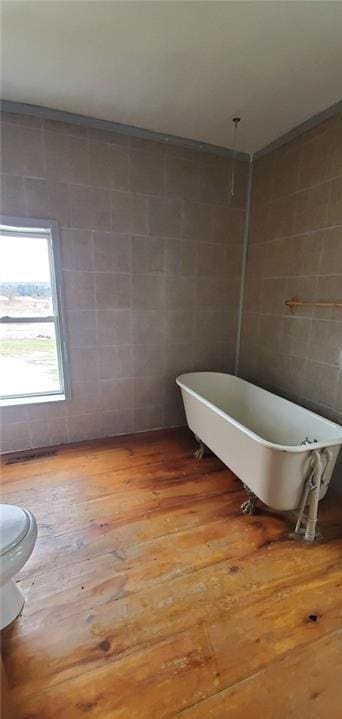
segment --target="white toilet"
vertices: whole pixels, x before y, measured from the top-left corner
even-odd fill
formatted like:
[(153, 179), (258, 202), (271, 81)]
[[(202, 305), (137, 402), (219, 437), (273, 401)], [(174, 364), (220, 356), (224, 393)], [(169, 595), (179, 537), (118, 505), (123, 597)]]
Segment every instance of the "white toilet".
[(35, 518), (28, 510), (12, 505), (0, 504), (0, 629), (3, 629), (16, 619), (23, 607), (25, 599), (23, 594), (13, 579), (23, 567), (32, 553), (37, 537), (37, 526)]

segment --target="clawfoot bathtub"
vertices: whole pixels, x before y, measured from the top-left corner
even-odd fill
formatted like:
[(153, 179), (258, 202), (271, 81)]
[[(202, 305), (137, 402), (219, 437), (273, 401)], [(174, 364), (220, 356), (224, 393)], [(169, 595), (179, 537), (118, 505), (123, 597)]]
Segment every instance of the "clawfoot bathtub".
[(243, 511), (253, 513), (256, 497), (274, 510), (299, 510), (296, 532), (310, 542), (315, 540), (318, 502), (326, 493), (342, 442), (342, 427), (263, 389), (232, 375), (213, 372), (195, 372), (179, 376), (176, 381), (181, 389), (188, 426), (202, 443), (211, 449), (244, 483), (250, 498), (243, 504)]

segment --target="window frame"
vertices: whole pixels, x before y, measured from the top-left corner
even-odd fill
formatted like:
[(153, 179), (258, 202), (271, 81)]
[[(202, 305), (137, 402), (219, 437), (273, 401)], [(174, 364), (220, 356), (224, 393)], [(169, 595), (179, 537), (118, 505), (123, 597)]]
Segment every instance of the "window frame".
[(62, 270), (59, 225), (57, 221), (49, 219), (40, 219), (2, 215), (0, 215), (0, 230), (2, 234), (8, 227), (8, 232), (14, 235), (16, 230), (18, 235), (26, 231), (36, 236), (40, 233), (33, 230), (40, 230), (42, 235), (47, 235), (51, 286), (51, 294), (53, 314), (45, 317), (20, 317), (0, 316), (0, 324), (4, 325), (9, 324), (42, 323), (49, 323), (54, 325), (55, 333), (58, 368), (61, 390), (2, 396), (0, 396), (0, 406), (22, 405), (66, 400), (71, 398), (71, 393), (69, 367), (69, 359), (66, 335), (66, 326), (63, 296)]

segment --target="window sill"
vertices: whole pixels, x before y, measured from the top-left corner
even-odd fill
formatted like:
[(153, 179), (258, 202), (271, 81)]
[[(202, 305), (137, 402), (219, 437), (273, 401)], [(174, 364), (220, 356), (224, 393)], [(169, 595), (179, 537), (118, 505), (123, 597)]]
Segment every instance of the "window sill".
[(66, 400), (66, 394), (59, 394), (57, 395), (44, 395), (29, 397), (22, 397), (3, 399), (0, 400), (0, 407), (29, 405), (34, 404), (43, 404), (53, 402), (58, 402)]

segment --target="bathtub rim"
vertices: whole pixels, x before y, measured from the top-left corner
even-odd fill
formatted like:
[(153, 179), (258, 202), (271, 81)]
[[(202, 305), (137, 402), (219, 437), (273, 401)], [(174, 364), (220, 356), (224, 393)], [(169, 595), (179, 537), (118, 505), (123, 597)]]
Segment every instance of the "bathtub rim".
[[(244, 379), (230, 373), (207, 371), (200, 371), (196, 372), (183, 373), (176, 378), (176, 382), (179, 387), (203, 402), (207, 406), (232, 424), (238, 429), (258, 443), (272, 450), (291, 453), (302, 453), (317, 449), (322, 449), (326, 447), (338, 446), (342, 445), (342, 426), (307, 409), (297, 404)], [(340, 437), (332, 440), (321, 441), (305, 445), (283, 445), (272, 443), (258, 435), (247, 427), (222, 410), (216, 405), (191, 388), (184, 382), (185, 378), (190, 377), (196, 375), (211, 375), (228, 377), (250, 386), (255, 387), (268, 395), (296, 408), (300, 413), (312, 416), (340, 432)]]

